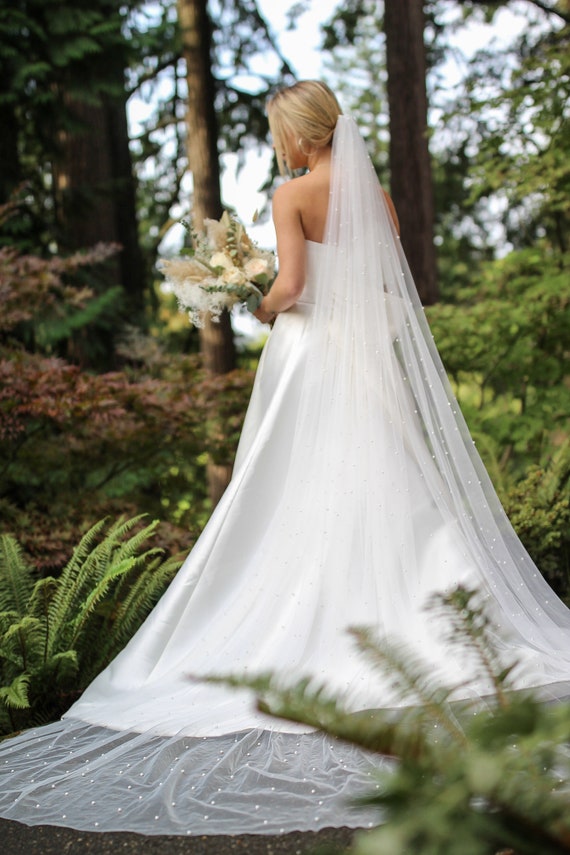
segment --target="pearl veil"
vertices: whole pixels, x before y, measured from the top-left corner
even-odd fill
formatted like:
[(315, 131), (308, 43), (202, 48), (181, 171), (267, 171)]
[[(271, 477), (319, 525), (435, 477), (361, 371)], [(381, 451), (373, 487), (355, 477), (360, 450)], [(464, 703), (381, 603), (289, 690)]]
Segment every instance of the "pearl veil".
[(518, 660), (513, 676), (517, 688), (539, 687), (547, 699), (565, 696), (570, 678), (570, 612), (548, 587), (508, 522), (460, 413), (432, 339), (400, 243), (354, 119), (340, 115), (334, 136), (330, 203), (324, 243), (307, 242), (307, 282), (299, 303), (279, 316), (262, 355), (231, 482), (202, 535), (164, 597), (129, 644), (60, 721), (25, 733), (0, 745), (0, 815), (30, 824), (48, 823), (90, 830), (132, 830), (147, 834), (276, 833), (338, 825), (366, 826), (375, 820), (364, 808), (354, 809), (349, 800), (371, 785), (378, 759), (308, 728), (259, 714), (249, 693), (192, 680), (189, 675), (274, 670), (286, 681), (307, 674), (344, 696), (349, 709), (399, 705), (389, 682), (372, 677), (345, 630), (352, 624), (367, 625), (422, 652), (437, 678), (463, 686), (456, 696), (484, 697), (492, 690), (482, 675), (447, 644), (424, 605), (432, 592), (450, 590), (460, 582), (480, 589), (494, 622), (496, 641), (507, 662)]
[[(394, 629), (408, 619), (407, 598), (415, 599), (427, 590), (442, 590), (462, 580), (481, 588), (512, 653), (520, 659), (520, 682), (536, 685), (570, 678), (570, 611), (552, 592), (515, 533), (499, 501), (454, 396), (422, 310), (417, 291), (360, 133), (352, 118), (341, 116), (335, 132), (331, 200), (325, 243), (335, 249), (320, 267), (315, 316), (316, 334), (322, 338), (322, 347), (312, 351), (326, 364), (315, 389), (308, 389), (299, 432), (313, 431), (315, 414), (322, 418), (315, 435), (322, 436), (321, 431), (344, 434), (353, 472), (353, 489), (364, 482), (368, 489), (359, 491), (359, 499), (366, 505), (363, 517), (374, 540), (369, 546), (375, 566), (386, 565), (385, 545), (391, 544), (402, 569), (389, 608), (403, 607)], [(445, 561), (421, 564), (425, 544), (418, 542), (416, 523), (421, 502), (428, 504), (431, 529), (428, 540), (450, 537), (455, 547)], [(346, 484), (347, 471), (339, 460), (337, 485)], [(379, 568), (380, 598), (386, 580)]]

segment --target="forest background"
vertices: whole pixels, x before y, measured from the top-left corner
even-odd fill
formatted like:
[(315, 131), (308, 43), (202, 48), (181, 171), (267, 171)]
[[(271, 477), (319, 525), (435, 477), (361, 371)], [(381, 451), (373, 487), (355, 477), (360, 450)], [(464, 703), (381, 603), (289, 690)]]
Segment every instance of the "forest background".
[[(123, 0), (20, 0), (0, 10), (0, 514), (2, 529), (0, 629), (5, 730), (57, 714), (120, 647), (152, 606), (208, 518), (228, 479), (262, 341), (234, 334), (229, 318), (196, 331), (162, 288), (156, 262), (166, 234), (183, 231), (175, 222), (192, 209), (195, 225), (222, 212), (220, 159), (233, 152), (241, 163), (269, 146), (264, 104), (268, 94), (297, 76), (254, 0)], [(452, 0), (344, 0), (321, 27), (325, 77), (362, 126), (379, 177), (395, 198), (403, 239), (434, 336), (475, 440), (516, 530), (548, 580), (565, 599), (570, 595), (570, 460), (568, 355), (570, 347), (569, 227), (570, 223), (570, 2)], [(457, 33), (475, 21), (497, 22), (506, 8), (525, 25), (500, 49), (491, 42), (462, 61), (463, 76), (451, 89), (442, 73)], [(133, 98), (148, 104), (147, 115), (134, 132), (126, 117)], [(268, 207), (275, 178), (273, 165), (258, 181)], [(92, 639), (104, 629), (110, 641), (94, 660)], [(291, 27), (311, 3), (292, 4)], [(49, 620), (62, 630), (51, 634), (48, 656), (45, 632)], [(145, 527), (141, 514), (160, 523)], [(49, 701), (42, 686), (52, 681)]]

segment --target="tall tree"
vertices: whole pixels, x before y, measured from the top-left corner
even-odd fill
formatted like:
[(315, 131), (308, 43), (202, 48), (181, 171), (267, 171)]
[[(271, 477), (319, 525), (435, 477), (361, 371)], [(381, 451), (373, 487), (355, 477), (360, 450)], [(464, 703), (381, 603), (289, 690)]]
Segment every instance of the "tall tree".
[[(76, 98), (68, 99), (68, 108), (73, 117), (73, 128), (60, 130), (58, 153), (53, 165), (59, 224), (59, 244), (61, 251), (74, 250), (93, 246), (101, 241), (119, 244), (122, 249), (109, 269), (111, 277), (124, 288), (129, 318), (141, 322), (144, 310), (144, 274), (138, 236), (135, 196), (135, 183), (130, 154), (125, 99), (120, 96), (116, 99), (105, 98), (96, 104)], [(117, 82), (122, 78), (123, 68), (119, 66)]]
[[(73, 250), (93, 245), (100, 241), (113, 242), (121, 245), (121, 253), (117, 257), (113, 274), (125, 290), (129, 318), (142, 319), (144, 304), (144, 277), (138, 237), (134, 178), (129, 147), (129, 137), (126, 114), (126, 95), (125, 72), (129, 62), (127, 42), (122, 31), (128, 6), (118, 9), (115, 0), (97, 0), (97, 18), (89, 22), (95, 36), (93, 50), (79, 67), (68, 67), (63, 70), (58, 83), (67, 116), (59, 130), (54, 165), (60, 232), (59, 243), (61, 248)], [(92, 15), (93, 2), (76, 1), (74, 15), (64, 19), (70, 32), (83, 11)]]
[[(136, 217), (134, 179), (130, 155), (126, 113), (125, 69), (128, 63), (128, 45), (123, 30), (126, 15), (138, 0), (117, 4), (115, 0), (25, 0), (4, 11), (0, 21), (0, 120), (3, 128), (0, 163), (0, 199), (6, 201), (18, 181), (25, 182), (25, 203), (21, 216), (3, 225), (2, 237), (36, 254), (72, 251), (104, 241), (120, 244), (123, 249), (98, 278), (101, 291), (120, 282), (126, 293), (129, 319), (142, 316), (144, 283)], [(89, 346), (81, 349), (83, 359), (88, 359), (96, 349), (107, 363), (111, 355), (112, 337), (102, 324), (100, 329), (90, 328)], [(105, 325), (115, 327), (120, 316), (106, 318)]]
[(384, 22), (386, 38), (387, 89), (390, 119), (390, 148), (391, 190), (400, 219), (402, 242), (423, 303), (428, 305), (438, 299), (436, 257), (433, 239), (434, 227), (434, 204), (428, 136), (426, 78), (426, 61), (424, 39), (424, 12), (422, 0), (384, 0)]
[[(178, 0), (178, 12), (182, 43), (182, 52), (186, 65), (188, 95), (187, 114), (187, 138), (188, 160), (193, 178), (193, 227), (198, 231), (203, 229), (205, 218), (220, 218), (222, 211), (218, 149), (218, 129), (215, 108), (215, 86), (212, 70), (211, 48), (212, 42), (212, 26), (208, 13), (206, 0)], [(201, 349), (206, 369), (212, 374), (224, 374), (235, 368), (235, 350), (229, 314), (225, 311), (217, 324), (208, 317), (201, 331)], [(229, 482), (231, 475), (231, 465), (218, 463), (210, 459), (208, 466), (208, 485), (210, 498), (213, 504), (217, 502)]]

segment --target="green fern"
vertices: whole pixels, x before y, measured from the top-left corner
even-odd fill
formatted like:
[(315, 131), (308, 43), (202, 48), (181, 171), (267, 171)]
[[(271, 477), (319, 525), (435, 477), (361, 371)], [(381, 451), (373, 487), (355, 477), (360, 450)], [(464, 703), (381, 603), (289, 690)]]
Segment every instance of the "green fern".
[(113, 614), (113, 633), (106, 633), (106, 643), (102, 644), (99, 658), (95, 660), (94, 664), (96, 671), (100, 670), (102, 663), (110, 659), (110, 652), (113, 647), (120, 649), (127, 643), (141, 623), (141, 614), (148, 614), (152, 609), (178, 570), (180, 563), (177, 559), (172, 558), (162, 562), (156, 559), (147, 566), (130, 586), (123, 597), (123, 589), (121, 588), (121, 596), (117, 596), (117, 607)]
[(35, 579), (35, 572), (24, 561), (22, 551), (14, 537), (4, 536), (0, 541), (0, 586), (2, 607), (0, 611), (0, 733), (6, 733), (57, 717), (66, 709), (69, 703), (119, 651), (146, 616), (178, 569), (180, 563), (174, 559), (164, 560), (160, 550), (147, 545), (157, 526), (156, 522), (140, 528), (141, 516), (128, 520), (121, 519), (109, 525), (103, 520), (94, 525), (82, 538), (59, 578)]
[(14, 538), (5, 534), (0, 536), (0, 613), (11, 608), (21, 615), (25, 614), (33, 583), (20, 546)]
[(29, 703), (28, 692), (31, 676), (27, 674), (19, 674), (12, 682), (9, 686), (0, 687), (0, 700), (8, 707), (15, 709), (25, 709), (29, 708)]
[[(85, 608), (85, 597), (93, 592), (109, 570), (114, 565), (115, 555), (120, 543), (140, 521), (140, 516), (126, 521), (119, 521), (111, 525), (105, 537), (97, 543), (101, 528), (101, 522), (95, 525), (81, 541), (80, 547), (63, 570), (59, 579), (58, 588), (49, 608), (50, 636), (48, 647), (48, 654), (56, 647), (69, 643), (73, 635), (73, 621), (76, 615)], [(135, 552), (136, 547), (129, 539), (127, 551)], [(156, 529), (157, 522), (145, 530), (151, 533)], [(135, 543), (140, 545), (140, 541), (135, 535)]]

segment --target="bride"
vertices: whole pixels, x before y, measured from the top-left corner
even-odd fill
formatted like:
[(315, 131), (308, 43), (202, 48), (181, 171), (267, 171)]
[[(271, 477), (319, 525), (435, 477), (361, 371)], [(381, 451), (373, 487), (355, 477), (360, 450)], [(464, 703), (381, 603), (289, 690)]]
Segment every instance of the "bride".
[(307, 80), (275, 94), (267, 109), (280, 168), (309, 170), (278, 188), (273, 205), (280, 264), (278, 278), (255, 314), (262, 322), (275, 321), (261, 359), (229, 487), (176, 579), (127, 647), (93, 683), (62, 720), (6, 741), (0, 749), (0, 815), (30, 824), (48, 823), (90, 830), (132, 830), (148, 834), (268, 833), (370, 823), (365, 808), (353, 809), (348, 801), (365, 788), (376, 762), (360, 750), (303, 726), (271, 718), (257, 711), (251, 693), (199, 680), (209, 674), (276, 672), (285, 683), (308, 674), (342, 696), (351, 710), (399, 705), (389, 686), (371, 679), (345, 628), (364, 624), (421, 652), (437, 679), (464, 686), (455, 697), (488, 695), (492, 688), (443, 641), (424, 607), (430, 594), (463, 584), (480, 589), (494, 622), (497, 642), (506, 660), (519, 662), (512, 676), (517, 688), (539, 687), (544, 698), (563, 697), (570, 677), (570, 613), (547, 585), (510, 526), (467, 431), (431, 337), (398, 238), (395, 211), (380, 188), (353, 118), (343, 115), (334, 94), (322, 83)]

